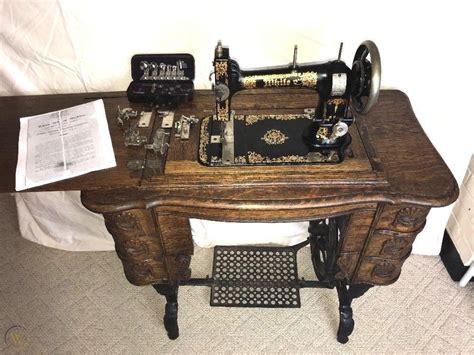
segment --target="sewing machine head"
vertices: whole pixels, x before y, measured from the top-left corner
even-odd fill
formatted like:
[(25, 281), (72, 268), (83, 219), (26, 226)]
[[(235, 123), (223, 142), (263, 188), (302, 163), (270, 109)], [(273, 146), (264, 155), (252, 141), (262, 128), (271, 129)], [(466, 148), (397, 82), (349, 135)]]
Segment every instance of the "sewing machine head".
[[(380, 86), (381, 72), (380, 56), (376, 45), (371, 41), (365, 41), (358, 47), (351, 69), (340, 59), (342, 43), (337, 60), (317, 63), (297, 63), (297, 47), (295, 46), (292, 63), (288, 65), (246, 70), (241, 69), (236, 61), (230, 58), (229, 49), (219, 41), (215, 49), (214, 66), (214, 81), (213, 88), (216, 100), (216, 109), (209, 135), (214, 137), (214, 141), (210, 140), (210, 144), (221, 143), (221, 148), (215, 147), (211, 149), (216, 154), (213, 159), (207, 159), (207, 165), (250, 163), (248, 164), (282, 163), (341, 162), (344, 158), (344, 151), (351, 141), (348, 129), (354, 120), (352, 111), (365, 115), (377, 101)], [(266, 88), (306, 88), (315, 90), (320, 98), (311, 113), (284, 120), (296, 123), (303, 117), (304, 123), (298, 123), (301, 128), (300, 139), (306, 148), (300, 147), (299, 152), (306, 150), (305, 158), (300, 158), (295, 161), (287, 161), (276, 156), (266, 157), (259, 153), (259, 159), (252, 159), (252, 150), (236, 157), (235, 153), (237, 134), (234, 122), (243, 118), (235, 116), (231, 108), (231, 100), (234, 94), (242, 90)], [(281, 145), (289, 138), (281, 129), (271, 128), (267, 137), (260, 137), (270, 146)], [(253, 121), (264, 121), (263, 116), (259, 118), (252, 117)], [(280, 120), (270, 116), (270, 120)]]

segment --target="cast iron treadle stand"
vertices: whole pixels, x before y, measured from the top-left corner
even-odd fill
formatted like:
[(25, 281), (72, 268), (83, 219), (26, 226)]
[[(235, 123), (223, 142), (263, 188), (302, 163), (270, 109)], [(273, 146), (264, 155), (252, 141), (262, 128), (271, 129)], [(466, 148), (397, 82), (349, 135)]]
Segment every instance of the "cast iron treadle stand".
[(168, 335), (169, 339), (173, 340), (179, 337), (179, 330), (177, 321), (178, 309), (178, 304), (177, 300), (178, 288), (179, 285), (176, 282), (171, 284), (158, 284), (152, 285), (158, 293), (166, 297), (167, 302), (165, 308), (165, 314), (163, 319), (164, 325)]
[[(164, 324), (170, 339), (176, 339), (179, 335), (177, 320), (178, 305), (177, 296), (179, 285), (211, 286), (211, 306), (254, 307), (300, 307), (299, 289), (304, 287), (325, 288), (336, 288), (338, 295), (340, 321), (336, 339), (341, 343), (346, 343), (354, 328), (353, 312), (351, 306), (352, 300), (363, 295), (373, 285), (365, 284), (352, 284), (346, 280), (339, 280), (335, 278), (337, 270), (336, 262), (341, 240), (339, 231), (342, 230), (343, 217), (339, 217), (311, 221), (309, 228), (309, 237), (306, 241), (290, 247), (255, 247), (245, 246), (229, 247), (215, 246), (214, 253), (213, 278), (193, 278), (178, 283), (160, 284), (153, 285), (157, 292), (165, 296), (167, 301), (164, 318)], [(312, 263), (318, 280), (312, 280), (298, 279), (296, 254), (300, 249), (309, 244), (311, 248)]]
[(338, 293), (340, 321), (336, 339), (341, 343), (347, 343), (354, 328), (353, 312), (351, 306), (352, 299), (362, 296), (372, 285), (366, 284), (355, 284), (353, 285), (346, 281), (336, 280), (335, 275), (337, 271), (336, 265), (336, 261), (340, 244), (339, 230), (343, 220), (339, 218), (330, 218), (323, 220), (318, 220), (310, 221), (309, 231), (310, 235), (309, 240), (313, 265), (317, 277), (321, 282), (325, 281), (330, 283), (332, 287), (336, 287)]

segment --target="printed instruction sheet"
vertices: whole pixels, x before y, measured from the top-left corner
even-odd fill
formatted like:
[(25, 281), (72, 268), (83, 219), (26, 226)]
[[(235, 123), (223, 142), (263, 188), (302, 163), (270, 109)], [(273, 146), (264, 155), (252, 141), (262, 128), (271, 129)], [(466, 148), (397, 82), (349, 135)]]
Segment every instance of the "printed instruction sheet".
[(57, 111), (34, 116), (20, 118), (20, 130), (18, 146), (18, 159), (16, 173), (16, 191), (22, 190), (81, 175), (94, 171), (114, 167), (116, 163), (107, 122), (103, 101), (98, 100), (88, 103)]

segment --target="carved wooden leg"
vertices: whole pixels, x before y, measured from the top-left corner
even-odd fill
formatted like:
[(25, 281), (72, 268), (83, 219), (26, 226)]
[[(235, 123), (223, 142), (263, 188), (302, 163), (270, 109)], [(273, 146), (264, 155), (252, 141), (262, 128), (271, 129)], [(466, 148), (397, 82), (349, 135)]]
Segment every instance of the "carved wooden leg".
[(338, 342), (343, 343), (347, 343), (348, 337), (352, 332), (354, 328), (353, 314), (351, 306), (351, 301), (347, 287), (344, 283), (339, 283), (336, 287), (338, 295), (339, 301), (339, 312), (340, 318), (339, 327), (337, 333), (337, 338)]
[(361, 296), (373, 285), (365, 284), (359, 284), (351, 285), (347, 286), (345, 282), (338, 282), (336, 286), (337, 292), (338, 292), (339, 304), (340, 321), (338, 330), (337, 335), (337, 340), (341, 343), (347, 343), (349, 339), (349, 335), (353, 332), (354, 327), (353, 312), (351, 307), (351, 303), (353, 299)]
[(165, 314), (163, 319), (164, 325), (168, 335), (169, 339), (173, 340), (179, 337), (179, 331), (177, 319), (178, 313), (178, 304), (177, 300), (178, 288), (178, 284), (154, 284), (153, 286), (158, 293), (166, 297), (167, 302), (165, 308)]

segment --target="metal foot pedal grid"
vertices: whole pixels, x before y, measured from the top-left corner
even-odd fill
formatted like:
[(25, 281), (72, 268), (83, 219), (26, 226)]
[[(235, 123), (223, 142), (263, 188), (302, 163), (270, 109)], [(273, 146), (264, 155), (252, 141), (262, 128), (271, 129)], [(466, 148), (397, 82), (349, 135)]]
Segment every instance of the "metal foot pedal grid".
[(214, 251), (213, 274), (211, 288), (211, 306), (241, 307), (297, 308), (301, 306), (299, 291), (300, 287), (297, 269), (297, 249), (293, 247), (263, 247), (241, 246), (215, 246)]

